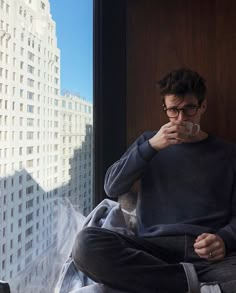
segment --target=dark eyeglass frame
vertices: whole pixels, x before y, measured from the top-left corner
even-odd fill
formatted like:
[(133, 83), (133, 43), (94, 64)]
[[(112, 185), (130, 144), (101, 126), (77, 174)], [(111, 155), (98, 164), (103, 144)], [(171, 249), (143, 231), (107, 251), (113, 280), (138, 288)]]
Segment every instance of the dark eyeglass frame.
[[(177, 118), (179, 115), (180, 111), (182, 111), (184, 115), (188, 117), (192, 117), (197, 114), (198, 109), (202, 106), (198, 105), (186, 105), (185, 107), (181, 108), (174, 107), (168, 108), (163, 104), (163, 110), (167, 116), (167, 117), (172, 118)], [(168, 114), (168, 110), (174, 110), (177, 112), (172, 114), (174, 115), (172, 115)], [(195, 110), (194, 112), (190, 114), (186, 111), (191, 110), (193, 110), (191, 111)]]

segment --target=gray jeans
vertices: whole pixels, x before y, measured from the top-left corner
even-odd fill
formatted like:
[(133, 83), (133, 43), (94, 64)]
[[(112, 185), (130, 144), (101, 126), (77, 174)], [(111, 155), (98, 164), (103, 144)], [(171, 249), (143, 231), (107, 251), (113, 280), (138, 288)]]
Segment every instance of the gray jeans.
[(145, 240), (153, 244), (163, 248), (168, 251), (168, 260), (171, 264), (172, 261), (177, 262), (185, 262), (194, 264), (194, 266), (198, 276), (199, 282), (204, 283), (208, 283), (217, 281), (220, 285), (222, 292), (227, 293), (236, 293), (236, 253), (232, 253), (226, 256), (223, 260), (214, 262), (206, 260), (201, 258), (196, 254), (194, 250), (193, 245), (195, 241), (195, 237), (187, 235), (181, 236), (170, 236), (166, 237), (146, 238)]
[(100, 228), (89, 227), (82, 230), (77, 237), (73, 249), (72, 254), (76, 267), (95, 281), (114, 288), (130, 292), (141, 293), (145, 292), (154, 293), (184, 293), (188, 291), (188, 285), (186, 275), (182, 265), (179, 263), (193, 263), (200, 282), (213, 282), (217, 281), (220, 285), (223, 293), (236, 293), (236, 254), (229, 255), (221, 261), (216, 262), (212, 262), (200, 258), (194, 251), (193, 246), (195, 238), (189, 235), (148, 238), (140, 238), (133, 236), (125, 236), (112, 231)]

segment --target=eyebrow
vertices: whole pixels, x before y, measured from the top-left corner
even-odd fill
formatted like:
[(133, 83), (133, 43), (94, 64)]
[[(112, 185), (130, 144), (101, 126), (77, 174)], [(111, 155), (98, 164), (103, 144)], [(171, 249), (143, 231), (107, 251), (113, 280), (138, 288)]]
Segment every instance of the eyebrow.
[[(198, 106), (198, 105), (191, 103), (185, 105), (181, 108), (183, 108), (191, 106)], [(171, 108), (175, 108), (178, 109), (178, 107), (176, 106), (173, 106), (169, 107), (169, 109)]]

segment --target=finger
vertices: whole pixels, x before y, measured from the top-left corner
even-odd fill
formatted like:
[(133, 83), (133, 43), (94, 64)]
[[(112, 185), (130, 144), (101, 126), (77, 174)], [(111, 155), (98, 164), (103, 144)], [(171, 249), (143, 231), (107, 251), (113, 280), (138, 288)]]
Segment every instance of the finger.
[(214, 242), (211, 243), (211, 245), (203, 247), (204, 248), (195, 248), (195, 251), (199, 256), (207, 258), (211, 258), (216, 255), (221, 254), (225, 255), (225, 249), (223, 244), (216, 238)]
[(197, 237), (195, 241), (196, 242), (197, 242), (205, 238), (210, 234), (208, 233), (203, 233)]
[(206, 259), (210, 261), (214, 261), (219, 260), (223, 258), (224, 258), (225, 254), (223, 250), (221, 249), (220, 249), (210, 252), (207, 254), (198, 253), (196, 252), (200, 257)]
[(183, 142), (183, 141), (175, 139), (171, 139), (167, 142), (169, 142), (169, 144), (173, 145), (178, 144), (182, 144)]
[(208, 260), (211, 261), (216, 261), (221, 259), (224, 258), (225, 254), (222, 250), (223, 249), (219, 249), (214, 251), (210, 254), (209, 253)]
[(162, 126), (164, 128), (169, 128), (173, 126), (178, 126), (178, 125), (182, 126), (186, 128), (186, 125), (182, 122), (184, 121), (171, 121), (167, 123)]
[(220, 236), (213, 234), (205, 233), (200, 235), (199, 235), (195, 241), (194, 247), (195, 251), (200, 257), (213, 261), (222, 259), (225, 255), (225, 247), (224, 242)]
[(208, 258), (208, 257), (212, 252), (213, 251), (212, 247), (203, 247), (205, 248), (198, 249), (194, 249), (197, 254), (201, 257)]
[(174, 133), (176, 132), (181, 133), (185, 133), (186, 135), (186, 127), (181, 125), (172, 125), (172, 126), (165, 128), (165, 131), (168, 133)]
[(165, 135), (167, 139), (175, 139), (179, 140), (184, 141), (188, 138), (188, 135), (184, 133), (177, 132), (173, 132), (167, 133), (166, 131)]
[(194, 248), (197, 249), (205, 248), (210, 246), (215, 240), (216, 239), (215, 235), (211, 234), (209, 234), (205, 237), (202, 238), (204, 239), (201, 239), (194, 243)]
[(164, 124), (161, 128), (165, 129), (168, 128), (169, 128), (175, 125), (173, 122), (169, 122), (166, 124)]
[(209, 259), (209, 257), (210, 259), (209, 254), (203, 254), (199, 253), (196, 251), (195, 251), (197, 255), (201, 258), (205, 259)]

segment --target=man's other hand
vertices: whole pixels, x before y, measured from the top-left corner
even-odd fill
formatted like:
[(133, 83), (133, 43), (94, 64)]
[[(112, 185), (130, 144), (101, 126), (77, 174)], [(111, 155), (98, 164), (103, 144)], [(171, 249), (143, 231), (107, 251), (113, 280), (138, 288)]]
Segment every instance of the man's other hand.
[(225, 249), (225, 245), (223, 239), (219, 236), (215, 234), (205, 233), (203, 233), (196, 238), (194, 246), (195, 251), (200, 257), (208, 259), (210, 261), (215, 261), (220, 260), (224, 258), (226, 253)]

